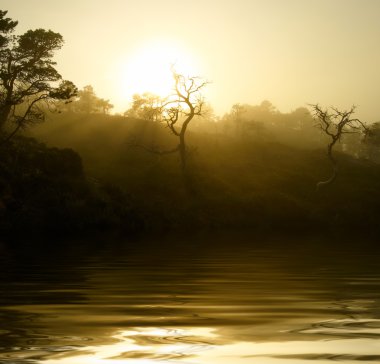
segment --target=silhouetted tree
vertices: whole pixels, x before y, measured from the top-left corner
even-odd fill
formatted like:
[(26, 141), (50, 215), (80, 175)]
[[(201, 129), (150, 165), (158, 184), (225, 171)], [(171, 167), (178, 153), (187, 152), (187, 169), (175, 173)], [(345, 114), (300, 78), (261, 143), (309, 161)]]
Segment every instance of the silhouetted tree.
[(178, 145), (174, 148), (170, 150), (162, 150), (156, 147), (148, 147), (140, 145), (134, 139), (129, 144), (142, 147), (144, 149), (157, 154), (168, 154), (178, 152), (180, 156), (182, 171), (185, 172), (187, 163), (187, 156), (188, 152), (186, 144), (186, 132), (190, 122), (196, 116), (203, 116), (205, 103), (201, 91), (209, 82), (203, 80), (198, 77), (186, 77), (172, 69), (172, 74), (174, 81), (174, 93), (165, 99), (160, 106), (160, 121), (166, 124), (169, 129), (178, 139)]
[(0, 9), (0, 49), (5, 48), (9, 42), (11, 38), (10, 38), (9, 34), (13, 32), (15, 27), (17, 26), (18, 22), (6, 17), (7, 11), (1, 11)]
[[(17, 23), (6, 17), (7, 11), (0, 11), (0, 134), (7, 139), (11, 138), (18, 130), (32, 123), (44, 120), (45, 110), (54, 107), (55, 102), (59, 100), (67, 101), (76, 94), (76, 88), (72, 82), (64, 80), (55, 68), (56, 63), (52, 59), (54, 52), (62, 47), (63, 39), (61, 35), (50, 30), (39, 29), (29, 30), (24, 34), (16, 36), (11, 34)], [(9, 125), (8, 132), (5, 131)]]
[(317, 127), (328, 136), (330, 141), (327, 146), (327, 154), (332, 166), (332, 174), (328, 180), (317, 182), (317, 190), (330, 184), (336, 179), (337, 173), (337, 162), (333, 154), (333, 149), (337, 142), (339, 142), (344, 134), (353, 133), (360, 133), (367, 130), (366, 126), (363, 122), (356, 118), (351, 118), (355, 111), (355, 106), (353, 106), (347, 111), (341, 111), (334, 107), (324, 109), (317, 104), (313, 105), (310, 105), (313, 113), (317, 121)]
[[(186, 77), (172, 70), (174, 82), (174, 94), (162, 105), (162, 119), (167, 125), (173, 134), (179, 138), (178, 150), (180, 155), (182, 170), (185, 171), (187, 159), (187, 150), (185, 138), (186, 132), (189, 124), (194, 117), (203, 115), (203, 108), (205, 104), (201, 91), (207, 84), (208, 82), (196, 77)], [(180, 125), (177, 124), (178, 121)]]

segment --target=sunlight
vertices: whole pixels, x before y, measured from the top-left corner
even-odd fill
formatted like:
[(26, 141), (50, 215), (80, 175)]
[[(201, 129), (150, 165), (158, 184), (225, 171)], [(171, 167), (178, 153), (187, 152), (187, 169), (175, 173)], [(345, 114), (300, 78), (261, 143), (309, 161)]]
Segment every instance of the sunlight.
[(284, 364), (289, 362), (289, 358), (296, 353), (294, 360), (301, 364), (308, 364), (310, 355), (320, 356), (319, 364), (327, 364), (331, 359), (322, 360), (325, 355), (345, 355), (349, 356), (374, 355), (379, 351), (379, 343), (373, 340), (352, 338), (338, 341), (334, 340), (330, 341), (306, 340), (302, 341), (270, 342), (226, 341), (218, 342), (219, 336), (214, 328), (203, 327), (175, 328), (150, 328), (136, 328), (131, 330), (118, 332), (111, 337), (118, 341), (104, 345), (83, 347), (67, 356), (65, 352), (54, 354), (43, 363), (48, 364), (148, 364), (189, 363), (188, 359), (192, 357), (194, 363), (215, 364), (230, 364), (233, 357), (233, 363), (240, 364), (262, 363), (269, 364)]
[(182, 329), (173, 328), (169, 329), (165, 328), (155, 328), (137, 328), (133, 330), (123, 331), (118, 332), (111, 337), (117, 340), (116, 342), (98, 346), (91, 346), (79, 348), (75, 353), (70, 353), (69, 357), (63, 353), (59, 353), (46, 360), (44, 364), (74, 364), (78, 363), (89, 364), (152, 364), (174, 362), (189, 357), (206, 350), (213, 348), (213, 345), (208, 343), (208, 341), (217, 337), (213, 328), (204, 328), (198, 327)]
[(161, 96), (165, 96), (171, 93), (173, 85), (173, 81), (171, 71), (172, 64), (177, 71), (186, 75), (191, 75), (198, 74), (198, 70), (193, 56), (179, 45), (174, 43), (166, 42), (151, 42), (136, 50), (134, 55), (123, 61), (120, 66), (120, 85), (122, 96), (129, 99), (132, 94), (148, 92)]

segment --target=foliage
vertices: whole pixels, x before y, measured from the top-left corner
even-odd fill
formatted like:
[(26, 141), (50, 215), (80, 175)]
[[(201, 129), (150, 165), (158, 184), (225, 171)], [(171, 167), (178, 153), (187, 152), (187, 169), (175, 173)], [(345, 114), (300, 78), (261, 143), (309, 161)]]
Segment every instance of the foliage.
[(7, 11), (1, 11), (0, 9), (0, 49), (1, 49), (5, 48), (10, 40), (10, 38), (9, 34), (13, 32), (15, 27), (17, 26), (18, 22), (6, 17)]
[(113, 107), (113, 106), (108, 100), (97, 97), (92, 86), (88, 85), (82, 88), (84, 89), (78, 91), (77, 97), (71, 103), (66, 105), (66, 110), (75, 112), (91, 114), (89, 113), (99, 113), (108, 114)]
[(238, 104), (233, 105), (230, 112), (224, 115), (219, 126), (225, 134), (233, 134), (240, 139), (275, 140), (283, 144), (304, 149), (312, 149), (317, 148), (323, 145), (324, 137), (315, 127), (315, 122), (309, 110), (303, 107), (298, 108), (289, 113), (282, 113), (275, 108), (269, 101), (265, 100), (260, 105)]
[(116, 188), (108, 185), (88, 183), (84, 175), (81, 158), (71, 149), (49, 148), (33, 139), (16, 137), (7, 146), (0, 149), (2, 157), (0, 164), (0, 233), (16, 233), (29, 234), (35, 232), (58, 232), (62, 234), (118, 227), (122, 226), (129, 231), (135, 229), (139, 222), (132, 210), (127, 196)]
[(369, 159), (377, 162), (380, 163), (380, 122), (376, 122), (371, 125), (368, 129), (366, 136), (364, 139), (364, 147), (365, 151), (364, 153)]
[(124, 116), (146, 120), (153, 121), (161, 121), (161, 109), (162, 99), (158, 96), (151, 93), (143, 93), (142, 95), (138, 94), (134, 94), (132, 103), (131, 108), (127, 110), (124, 114)]
[(61, 35), (50, 30), (39, 29), (29, 30), (24, 34), (16, 36), (11, 34), (17, 24), (4, 16), (8, 12), (0, 11), (0, 30), (1, 34), (0, 45), (0, 133), (4, 134), (8, 131), (7, 139), (11, 138), (17, 131), (33, 123), (44, 120), (45, 113), (44, 109), (54, 107), (56, 101), (62, 100), (67, 101), (77, 92), (73, 83), (63, 79), (55, 68), (56, 63), (52, 59), (54, 52), (60, 49), (64, 43)]

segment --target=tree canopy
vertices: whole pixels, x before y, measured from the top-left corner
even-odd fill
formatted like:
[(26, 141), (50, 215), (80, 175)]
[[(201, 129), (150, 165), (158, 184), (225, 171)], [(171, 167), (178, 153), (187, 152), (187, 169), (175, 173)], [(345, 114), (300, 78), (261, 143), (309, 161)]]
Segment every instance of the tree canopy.
[(160, 121), (162, 112), (161, 108), (162, 100), (159, 96), (148, 92), (146, 92), (141, 95), (139, 94), (134, 94), (133, 99), (131, 103), (131, 107), (124, 113), (125, 116), (137, 118), (146, 120), (155, 121)]
[(52, 60), (54, 53), (63, 46), (63, 37), (58, 33), (48, 30), (41, 29), (29, 30), (23, 34), (17, 35), (11, 34), (18, 23), (6, 17), (7, 11), (0, 11), (0, 133), (3, 137), (9, 138), (15, 134), (18, 130), (36, 122), (44, 120), (45, 111), (54, 107), (56, 101), (69, 101), (77, 92), (75, 85), (70, 81), (64, 80), (55, 67), (57, 63)]
[(75, 99), (72, 103), (68, 105), (68, 109), (71, 111), (89, 114), (95, 113), (99, 113), (108, 114), (113, 107), (109, 100), (103, 99), (98, 97), (95, 92), (93, 87), (91, 85), (83, 86), (83, 89), (79, 90)]

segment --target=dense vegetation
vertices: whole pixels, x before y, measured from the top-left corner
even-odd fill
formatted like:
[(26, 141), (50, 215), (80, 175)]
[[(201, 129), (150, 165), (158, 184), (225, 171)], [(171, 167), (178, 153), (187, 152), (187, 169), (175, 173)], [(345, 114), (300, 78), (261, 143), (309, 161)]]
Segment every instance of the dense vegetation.
[[(287, 128), (283, 124), (292, 116), (274, 111), (269, 113), (279, 121), (266, 124), (264, 115), (259, 129), (242, 133), (241, 128), (229, 115), (217, 122), (201, 119), (195, 120), (189, 131), (188, 142), (190, 148), (188, 175), (183, 177), (177, 155), (161, 155), (148, 152), (143, 148), (130, 145), (129, 140), (138, 138), (141, 146), (174, 146), (176, 141), (161, 123), (119, 116), (70, 112), (50, 115), (50, 121), (30, 130), (34, 136), (51, 145), (77, 150), (83, 159), (86, 174), (91, 181), (118, 186), (126, 195), (136, 214), (142, 219), (145, 230), (158, 229), (231, 228), (280, 231), (322, 231), (328, 229), (358, 230), (365, 229), (376, 230), (380, 216), (380, 165), (369, 159), (366, 145), (355, 140), (341, 145), (337, 157), (339, 164), (339, 174), (334, 184), (321, 191), (316, 192), (316, 183), (330, 174), (330, 167), (326, 157), (325, 138), (312, 125), (311, 115), (297, 110), (298, 122), (306, 124), (305, 128)], [(343, 153), (342, 148), (349, 150), (351, 154)]]
[(81, 158), (72, 149), (65, 149), (49, 148), (31, 138), (18, 137), (0, 148), (1, 157), (0, 168), (0, 234), (22, 234), (58, 232), (62, 234), (77, 233), (84, 231), (114, 228), (122, 226), (129, 231), (136, 230), (139, 224), (138, 216), (132, 212), (128, 199), (120, 190), (110, 185), (92, 184), (84, 177)]

